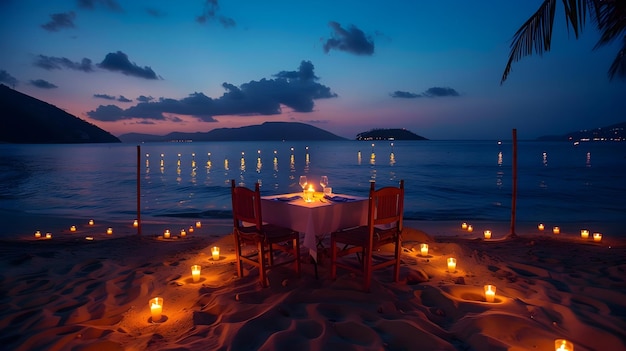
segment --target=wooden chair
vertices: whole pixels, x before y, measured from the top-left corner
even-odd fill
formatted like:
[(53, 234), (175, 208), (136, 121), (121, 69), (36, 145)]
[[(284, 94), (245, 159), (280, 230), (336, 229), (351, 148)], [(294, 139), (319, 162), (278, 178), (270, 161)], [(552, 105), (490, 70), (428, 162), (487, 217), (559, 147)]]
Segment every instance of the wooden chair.
[[(403, 217), (404, 181), (401, 179), (399, 187), (384, 187), (375, 191), (375, 182), (370, 183), (368, 221), (367, 225), (331, 233), (331, 278), (336, 279), (338, 267), (355, 272), (364, 274), (364, 291), (369, 291), (371, 285), (372, 271), (394, 265), (393, 277), (394, 281), (398, 281), (399, 277), (401, 246), (401, 237)], [(394, 244), (394, 250), (393, 257), (377, 255), (374, 259), (376, 251), (386, 244)], [(349, 258), (341, 258), (349, 255), (356, 255), (357, 261)]]
[[(269, 224), (264, 224), (262, 220), (261, 203), (259, 184), (256, 183), (254, 191), (245, 187), (235, 185), (235, 181), (231, 179), (231, 189), (234, 226), (233, 233), (235, 244), (237, 271), (239, 277), (243, 277), (243, 262), (258, 267), (261, 285), (267, 288), (267, 271), (273, 267), (294, 263), (296, 273), (300, 277), (299, 233), (290, 229)], [(279, 250), (291, 254), (293, 258), (282, 260), (279, 264), (274, 261), (274, 250)], [(256, 250), (250, 253), (243, 254), (242, 247), (248, 244), (256, 246)]]

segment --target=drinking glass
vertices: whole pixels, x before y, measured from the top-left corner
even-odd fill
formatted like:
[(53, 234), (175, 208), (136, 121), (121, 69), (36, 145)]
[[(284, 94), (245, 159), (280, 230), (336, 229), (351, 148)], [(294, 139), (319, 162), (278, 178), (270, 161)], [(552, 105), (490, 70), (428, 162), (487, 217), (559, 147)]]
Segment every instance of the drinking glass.
[[(322, 186), (323, 190), (328, 186), (328, 177), (326, 176), (322, 176), (320, 179), (320, 185)], [(324, 194), (324, 191), (323, 192)]]
[(302, 189), (304, 193), (304, 190), (307, 184), (307, 177), (305, 176), (300, 176), (299, 183), (299, 184), (302, 188)]

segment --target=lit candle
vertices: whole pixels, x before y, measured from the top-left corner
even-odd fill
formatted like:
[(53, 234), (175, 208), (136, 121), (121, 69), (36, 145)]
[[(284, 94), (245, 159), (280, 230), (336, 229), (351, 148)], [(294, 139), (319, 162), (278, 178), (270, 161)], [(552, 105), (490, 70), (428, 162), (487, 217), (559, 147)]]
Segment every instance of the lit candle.
[(486, 230), (485, 229), (484, 234), (485, 239), (489, 239), (491, 238), (491, 234), (492, 234), (490, 230)]
[(589, 231), (585, 229), (581, 230), (581, 238), (586, 239), (588, 239), (589, 235)]
[(45, 238), (47, 239), (51, 239), (52, 238), (52, 234), (48, 232), (48, 234), (47, 232)]
[(180, 234), (181, 237), (185, 237), (186, 236), (186, 232), (185, 229), (181, 229)]
[(468, 225), (467, 227), (467, 231), (470, 232), (474, 231), (473, 230), (473, 226), (472, 225)]
[(110, 227), (108, 227), (106, 233), (109, 235), (111, 235), (113, 232), (112, 228)]
[(311, 202), (313, 201), (314, 189), (312, 185), (310, 185), (305, 194), (306, 196), (305, 202)]
[(35, 238), (41, 238), (41, 233), (40, 231), (36, 231), (34, 234)]
[(190, 226), (188, 230), (190, 232), (188, 233), (193, 233), (194, 231), (194, 227), (192, 226)]
[(92, 219), (90, 219), (88, 223), (91, 227), (92, 226), (94, 225), (94, 220)]
[(215, 261), (219, 260), (220, 256), (220, 251), (219, 247), (215, 246), (212, 249), (212, 257), (214, 261)]
[(556, 234), (560, 234), (560, 228), (558, 226), (554, 226), (556, 227), (553, 227), (553, 233)]
[(538, 226), (538, 230), (541, 231), (545, 230), (543, 229), (545, 228), (543, 223), (540, 223)]
[(94, 238), (92, 236), (88, 236), (84, 238), (89, 241), (93, 241)]
[(600, 233), (595, 233), (594, 232), (593, 237), (594, 242), (600, 242), (602, 239), (602, 234)]
[(494, 302), (495, 298), (496, 288), (494, 285), (485, 285), (484, 288), (484, 290), (486, 302)]
[(420, 244), (420, 251), (422, 256), (427, 256), (428, 254), (428, 244), (427, 244), (423, 243), (425, 244)]
[(199, 221), (197, 221), (195, 225), (196, 225), (197, 228), (201, 228), (201, 222)]
[(194, 265), (191, 267), (193, 282), (198, 282), (200, 278), (201, 268), (201, 266), (199, 265)]
[(133, 227), (138, 227), (139, 223), (137, 219), (135, 219), (133, 223)]
[(463, 222), (461, 226), (463, 230), (466, 230), (468, 227), (467, 223)]
[(71, 233), (72, 232), (75, 232), (76, 230), (76, 226), (72, 225), (70, 228)]
[(451, 273), (455, 271), (456, 269), (456, 259), (451, 257), (452, 258), (448, 258), (447, 261), (448, 271)]
[(166, 229), (163, 236), (165, 238), (170, 238), (171, 235), (169, 230), (167, 229)]
[(162, 316), (163, 302), (163, 298), (159, 297), (154, 297), (156, 298), (151, 299), (149, 305), (150, 303), (151, 314), (152, 320), (153, 322), (157, 322), (161, 320)]
[(565, 339), (556, 339), (555, 342), (555, 351), (573, 351), (574, 347), (573, 343)]

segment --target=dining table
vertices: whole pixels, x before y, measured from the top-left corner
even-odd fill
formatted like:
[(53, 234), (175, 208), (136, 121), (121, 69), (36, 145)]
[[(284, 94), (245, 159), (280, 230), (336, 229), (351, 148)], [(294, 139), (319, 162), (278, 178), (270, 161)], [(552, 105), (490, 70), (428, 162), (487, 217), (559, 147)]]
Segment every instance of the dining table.
[(356, 196), (343, 194), (324, 194), (317, 191), (307, 202), (303, 193), (294, 193), (266, 196), (261, 196), (261, 206), (263, 221), (272, 224), (286, 227), (299, 232), (303, 235), (302, 246), (309, 251), (310, 255), (317, 265), (318, 259), (318, 250), (323, 239), (332, 232), (367, 224), (369, 203), (367, 197)]

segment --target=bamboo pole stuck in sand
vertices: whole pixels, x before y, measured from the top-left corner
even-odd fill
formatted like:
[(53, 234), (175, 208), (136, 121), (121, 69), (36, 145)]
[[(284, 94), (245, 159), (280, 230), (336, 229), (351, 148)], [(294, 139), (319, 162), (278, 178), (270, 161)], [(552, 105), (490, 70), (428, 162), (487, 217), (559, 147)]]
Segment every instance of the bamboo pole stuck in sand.
[(141, 150), (140, 145), (137, 145), (137, 182), (136, 180), (137, 188), (136, 194), (137, 198), (136, 197), (137, 205), (137, 220), (138, 224), (137, 229), (137, 234), (141, 236), (141, 226), (142, 228), (141, 219), (140, 192), (141, 185), (140, 184), (141, 174), (140, 176), (141, 170), (140, 172), (141, 166)]
[(512, 133), (513, 154), (512, 159), (512, 197), (511, 216), (511, 220), (509, 237), (516, 237), (515, 227), (516, 217), (516, 209), (517, 187), (517, 130), (513, 128)]

